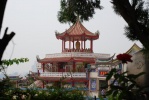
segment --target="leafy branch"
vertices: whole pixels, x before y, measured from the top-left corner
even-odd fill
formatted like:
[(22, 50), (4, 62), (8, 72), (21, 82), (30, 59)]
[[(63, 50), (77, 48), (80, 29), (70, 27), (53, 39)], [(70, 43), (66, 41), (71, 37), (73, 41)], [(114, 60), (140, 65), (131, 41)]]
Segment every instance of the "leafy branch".
[(3, 73), (7, 78), (7, 75), (5, 69), (9, 66), (10, 66), (14, 64), (18, 64), (26, 62), (30, 61), (29, 60), (28, 58), (18, 58), (20, 59), (15, 58), (14, 59), (4, 60), (1, 61), (0, 70), (0, 72), (4, 72)]
[(20, 59), (15, 58), (14, 59), (4, 60), (2, 60), (2, 65), (5, 66), (10, 66), (14, 64), (18, 64), (26, 62), (30, 61), (29, 60), (28, 58), (18, 58)]
[[(138, 84), (137, 83), (135, 80), (142, 75), (146, 74), (143, 72), (140, 73), (135, 75), (133, 74), (129, 74), (127, 75), (125, 74), (129, 72), (124, 72), (120, 74), (118, 72), (115, 68), (111, 70), (107, 75), (106, 80), (108, 81), (112, 79), (113, 79), (113, 83), (112, 81), (110, 85), (109, 84), (110, 89), (111, 90), (107, 91), (107, 96), (111, 96), (112, 100), (118, 100), (116, 99), (121, 100), (123, 99), (128, 100), (146, 100), (145, 97), (146, 99), (145, 95), (147, 95), (145, 89), (148, 87), (142, 87)], [(119, 83), (116, 86), (115, 82)]]

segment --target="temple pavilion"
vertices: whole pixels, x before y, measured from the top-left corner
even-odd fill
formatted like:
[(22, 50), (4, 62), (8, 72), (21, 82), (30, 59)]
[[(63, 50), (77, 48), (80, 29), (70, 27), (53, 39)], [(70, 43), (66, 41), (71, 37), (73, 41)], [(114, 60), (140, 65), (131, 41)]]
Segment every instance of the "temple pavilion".
[(38, 79), (43, 81), (41, 86), (41, 81), (39, 82), (40, 86), (44, 88), (47, 85), (52, 85), (52, 83), (58, 81), (63, 77), (66, 77), (61, 81), (64, 81), (66, 83), (66, 87), (76, 87), (80, 86), (89, 88), (89, 83), (90, 77), (88, 73), (88, 65), (94, 65), (96, 59), (106, 59), (110, 58), (110, 54), (94, 53), (93, 46), (93, 42), (99, 38), (99, 33), (98, 31), (94, 33), (91, 32), (85, 28), (79, 20), (68, 29), (61, 33), (57, 32), (55, 34), (57, 39), (62, 41), (62, 53), (46, 54), (45, 58), (41, 59), (37, 55), (38, 66), (37, 64), (38, 74)]

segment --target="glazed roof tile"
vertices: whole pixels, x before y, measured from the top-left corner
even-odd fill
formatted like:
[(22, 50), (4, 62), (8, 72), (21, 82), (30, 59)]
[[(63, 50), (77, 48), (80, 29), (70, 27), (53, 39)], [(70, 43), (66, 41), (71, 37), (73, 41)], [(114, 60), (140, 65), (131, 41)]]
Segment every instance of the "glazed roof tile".
[(98, 30), (95, 34), (91, 32), (84, 27), (79, 20), (75, 23), (75, 24), (70, 27), (69, 29), (62, 33), (56, 33), (56, 37), (59, 39), (61, 39), (67, 36), (71, 37), (72, 36), (82, 36), (86, 37), (86, 39), (92, 38), (93, 39), (98, 39), (99, 38), (99, 34)]

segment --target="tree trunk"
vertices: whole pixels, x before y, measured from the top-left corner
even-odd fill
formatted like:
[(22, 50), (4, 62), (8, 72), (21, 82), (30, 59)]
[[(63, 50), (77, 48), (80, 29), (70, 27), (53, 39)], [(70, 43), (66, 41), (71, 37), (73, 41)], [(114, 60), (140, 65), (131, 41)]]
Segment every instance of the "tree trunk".
[(0, 31), (1, 33), (1, 28), (2, 26), (4, 13), (7, 1), (8, 0), (0, 0)]
[(113, 5), (115, 6), (120, 14), (123, 18), (128, 24), (128, 25), (134, 29), (134, 33), (133, 34), (138, 37), (138, 40), (143, 44), (144, 48), (148, 50), (149, 52), (149, 32), (147, 28), (145, 27), (139, 27), (139, 23), (138, 22), (135, 14), (135, 10), (131, 5), (129, 1), (130, 0), (112, 0)]
[[(9, 42), (13, 37), (15, 34), (16, 33), (12, 32), (9, 34), (7, 34), (7, 32), (8, 28), (6, 28), (4, 35), (2, 39), (0, 39), (0, 66), (1, 64), (2, 57), (6, 47), (7, 47), (7, 46)], [(3, 19), (6, 5), (7, 1), (8, 0), (0, 0), (0, 34), (1, 36), (1, 31)]]

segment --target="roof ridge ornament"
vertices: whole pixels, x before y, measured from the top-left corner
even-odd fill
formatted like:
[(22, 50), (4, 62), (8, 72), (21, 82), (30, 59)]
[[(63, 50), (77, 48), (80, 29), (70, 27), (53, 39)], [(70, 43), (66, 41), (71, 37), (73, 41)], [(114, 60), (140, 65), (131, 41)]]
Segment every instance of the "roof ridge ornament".
[(98, 29), (95, 33), (95, 34), (99, 34), (100, 36), (100, 33)]
[(56, 35), (60, 34), (56, 29), (55, 33)]
[(80, 17), (81, 16), (77, 15), (77, 19), (76, 22), (80, 22)]
[(40, 60), (39, 55), (36, 55), (37, 62), (39, 62), (41, 59)]

